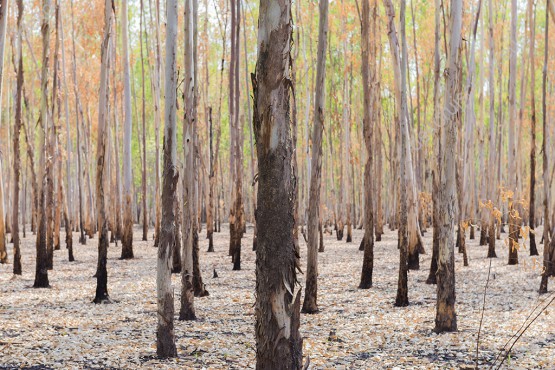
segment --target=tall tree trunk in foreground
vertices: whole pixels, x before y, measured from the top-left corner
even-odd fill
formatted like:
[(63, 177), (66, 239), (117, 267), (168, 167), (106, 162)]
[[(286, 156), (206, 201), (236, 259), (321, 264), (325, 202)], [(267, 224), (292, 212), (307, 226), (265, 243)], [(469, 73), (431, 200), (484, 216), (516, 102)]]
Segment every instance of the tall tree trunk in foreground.
[(511, 19), (509, 55), (509, 112), (508, 155), (508, 182), (509, 190), (513, 195), (509, 197), (509, 250), (508, 265), (514, 265), (518, 264), (518, 250), (519, 246), (518, 241), (520, 229), (520, 219), (515, 204), (518, 195), (516, 193), (516, 170), (515, 137), (516, 103), (517, 45), (517, 0), (511, 0)]
[(294, 184), (296, 180), (292, 173), (292, 139), (290, 113), (290, 64), (292, 29), (291, 0), (279, 1), (260, 0), (258, 27), (258, 55), (256, 71), (252, 78), (254, 97), (253, 124), (257, 148), (259, 181), (256, 221), (258, 226), (258, 243), (256, 253), (256, 302), (255, 306), (256, 328), (256, 369), (302, 369), (302, 338), (299, 332), (300, 320), (300, 291), (295, 295), (297, 257), (294, 244), (293, 229), (295, 223), (293, 215)]
[(455, 276), (454, 253), (455, 241), (454, 237), (456, 209), (456, 162), (457, 129), (461, 114), (458, 98), (458, 89), (461, 64), (460, 59), (460, 50), (462, 19), (462, 0), (451, 0), (449, 25), (450, 33), (447, 68), (445, 73), (446, 79), (444, 109), (444, 128), (442, 138), (442, 147), (446, 151), (441, 157), (440, 199), (439, 232), (439, 241), (437, 283), (437, 299), (435, 325), (434, 332), (457, 331), (457, 326), (455, 307)]
[(23, 0), (17, 0), (18, 15), (17, 18), (17, 55), (14, 59), (17, 65), (17, 75), (16, 98), (15, 110), (14, 139), (13, 147), (14, 155), (13, 159), (14, 181), (13, 208), (12, 221), (13, 219), (12, 231), (14, 255), (13, 271), (14, 275), (21, 275), (22, 273), (20, 244), (19, 231), (19, 194), (21, 165), (20, 154), (20, 134), (22, 123), (22, 97), (24, 77), (23, 73), (22, 42), (22, 22), (24, 7)]
[(161, 357), (177, 357), (174, 328), (174, 299), (171, 278), (172, 250), (175, 240), (176, 217), (174, 211), (177, 200), (178, 168), (177, 158), (176, 109), (177, 98), (176, 94), (177, 82), (176, 65), (178, 9), (177, 0), (166, 0), (166, 7), (167, 16), (166, 37), (165, 101), (165, 123), (163, 153), (162, 216), (158, 249), (157, 272), (157, 355)]
[(440, 92), (439, 88), (440, 76), (440, 56), (439, 52), (440, 44), (440, 0), (435, 0), (435, 25), (434, 48), (434, 75), (433, 98), (433, 122), (434, 126), (433, 133), (434, 148), (433, 153), (433, 164), (434, 168), (432, 178), (432, 192), (433, 208), (432, 221), (433, 225), (432, 248), (432, 255), (429, 274), (426, 283), (429, 284), (436, 284), (437, 280), (437, 260), (439, 249), (439, 215), (441, 211), (439, 207), (440, 203), (439, 199), (439, 184), (441, 176), (441, 162), (442, 148), (441, 143), (442, 129), (442, 117), (440, 105)]
[(123, 62), (124, 72), (124, 126), (123, 149), (123, 171), (124, 175), (123, 190), (123, 225), (122, 246), (121, 259), (133, 258), (133, 234), (132, 195), (132, 157), (131, 152), (132, 130), (131, 93), (130, 82), (130, 70), (129, 59), (128, 36), (128, 0), (123, 0), (121, 5), (122, 29)]
[[(4, 60), (4, 55), (6, 35), (6, 30), (8, 15), (8, 8), (9, 0), (2, 0), (0, 3), (0, 117), (1, 115), (2, 89), (4, 73), (3, 74)], [(8, 262), (7, 250), (6, 249), (6, 241), (5, 222), (4, 218), (5, 214), (4, 205), (4, 196), (2, 172), (2, 160), (0, 154), (0, 263), (4, 264)]]
[(50, 51), (49, 44), (49, 38), (50, 26), (49, 22), (51, 1), (49, 0), (43, 0), (43, 16), (41, 29), (42, 37), (42, 45), (43, 53), (42, 57), (41, 86), (40, 121), (42, 126), (39, 130), (39, 138), (40, 152), (39, 169), (37, 179), (37, 193), (38, 197), (37, 212), (37, 235), (36, 250), (37, 250), (34, 288), (49, 287), (47, 262), (46, 239), (46, 207), (45, 203), (46, 181), (45, 171), (46, 159), (46, 131), (48, 119), (48, 89), (48, 71)]
[(194, 95), (195, 83), (193, 45), (193, 0), (185, 0), (184, 23), (185, 23), (184, 78), (184, 109), (183, 132), (184, 164), (183, 189), (182, 216), (182, 225), (183, 247), (181, 281), (182, 285), (181, 290), (181, 304), (179, 318), (181, 320), (194, 320), (196, 317), (194, 307), (193, 274), (193, 258), (194, 236), (193, 223), (196, 222), (196, 215), (193, 210), (195, 201), (194, 192), (195, 181), (194, 164), (195, 157), (194, 148), (194, 132), (196, 124), (193, 117), (194, 103)]
[(319, 30), (317, 60), (315, 107), (312, 138), (312, 165), (310, 183), (308, 228), (306, 286), (302, 312), (311, 313), (318, 312), (317, 297), (318, 255), (318, 231), (320, 216), (320, 198), (322, 155), (322, 140), (324, 125), (325, 87), (325, 68), (328, 30), (328, 8), (329, 0), (319, 0)]
[(371, 104), (372, 100), (370, 82), (373, 76), (370, 76), (369, 64), (370, 46), (370, 7), (369, 0), (362, 0), (361, 29), (361, 45), (362, 61), (361, 65), (363, 82), (363, 99), (364, 105), (363, 128), (364, 140), (367, 154), (364, 172), (364, 236), (362, 241), (364, 253), (360, 284), (359, 289), (369, 289), (372, 285), (372, 280), (374, 256), (374, 225), (373, 214), (372, 191), (372, 178), (371, 174), (372, 166), (372, 117)]
[[(530, 138), (531, 136), (530, 153), (530, 182), (529, 215), (529, 226), (531, 229), (535, 229), (535, 197), (536, 151), (536, 118), (535, 95), (535, 77), (536, 73), (535, 64), (535, 11), (536, 9), (533, 0), (529, 0), (529, 10), (530, 44), (530, 48), (529, 52), (530, 60), (530, 86), (531, 102), (530, 100), (531, 117)], [(534, 256), (539, 254), (537, 250), (534, 231), (529, 233), (530, 245), (530, 255)]]
[(108, 237), (108, 229), (106, 213), (104, 181), (108, 122), (108, 112), (109, 90), (108, 81), (110, 64), (112, 26), (113, 6), (112, 0), (105, 0), (104, 19), (104, 34), (101, 49), (101, 60), (100, 83), (99, 96), (97, 154), (96, 181), (96, 206), (99, 231), (99, 237), (96, 294), (93, 303), (110, 303), (107, 286), (107, 251), (109, 242)]

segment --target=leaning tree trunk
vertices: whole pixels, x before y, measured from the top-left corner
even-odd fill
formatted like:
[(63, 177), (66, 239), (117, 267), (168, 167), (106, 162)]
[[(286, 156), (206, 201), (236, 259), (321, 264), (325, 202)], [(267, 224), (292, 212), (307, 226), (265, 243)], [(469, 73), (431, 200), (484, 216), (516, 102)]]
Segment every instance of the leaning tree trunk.
[(174, 206), (177, 201), (176, 191), (178, 182), (178, 177), (176, 121), (177, 85), (176, 63), (177, 41), (177, 17), (178, 11), (177, 0), (166, 0), (167, 19), (166, 34), (165, 102), (165, 122), (163, 154), (162, 215), (158, 249), (157, 270), (157, 355), (161, 357), (177, 357), (174, 328), (174, 299), (171, 278), (172, 250), (174, 243), (176, 223), (174, 210)]
[(458, 91), (460, 71), (460, 49), (462, 18), (462, 0), (451, 0), (449, 25), (450, 33), (447, 68), (445, 73), (446, 79), (444, 109), (444, 128), (441, 140), (444, 153), (441, 157), (441, 172), (439, 194), (440, 205), (439, 224), (439, 239), (437, 283), (437, 297), (435, 327), (434, 332), (457, 331), (457, 326), (455, 307), (455, 272), (454, 253), (455, 241), (454, 237), (456, 209), (456, 163), (457, 131), (458, 123), (461, 117), (460, 105), (458, 99)]
[(312, 140), (312, 165), (310, 182), (309, 205), (307, 254), (307, 270), (305, 294), (302, 311), (308, 313), (314, 313), (318, 312), (317, 297), (318, 257), (318, 230), (320, 218), (320, 198), (322, 155), (322, 140), (324, 125), (325, 87), (325, 67), (328, 29), (328, 0), (320, 0), (319, 4), (319, 31), (317, 61), (315, 107)]
[(302, 369), (302, 338), (299, 332), (300, 320), (300, 291), (294, 296), (297, 260), (293, 232), (295, 222), (293, 217), (295, 180), (292, 174), (292, 139), (290, 115), (290, 65), (292, 25), (290, 0), (279, 2), (261, 0), (258, 25), (258, 58), (255, 73), (252, 77), (254, 97), (253, 124), (257, 148), (259, 181), (256, 221), (258, 226), (258, 238), (256, 268), (256, 302), (255, 306), (256, 328), (256, 369)]
[(123, 224), (122, 247), (121, 258), (126, 259), (133, 258), (133, 239), (132, 190), (132, 156), (131, 152), (132, 130), (131, 90), (130, 85), (130, 71), (128, 41), (128, 11), (127, 0), (123, 0), (121, 10), (122, 24), (121, 22), (122, 32), (123, 62), (124, 66), (124, 126), (123, 149), (123, 172), (124, 176), (123, 189)]
[(105, 22), (104, 34), (101, 49), (101, 64), (100, 79), (98, 121), (97, 152), (96, 183), (96, 206), (99, 231), (98, 261), (97, 268), (97, 281), (96, 294), (93, 302), (98, 304), (101, 303), (110, 303), (107, 286), (107, 251), (109, 242), (105, 200), (104, 178), (105, 172), (105, 163), (108, 123), (108, 111), (109, 89), (108, 83), (110, 54), (111, 48), (112, 20), (112, 0), (105, 0), (104, 20)]
[(370, 7), (369, 0), (363, 0), (362, 6), (361, 35), (361, 45), (362, 61), (361, 65), (363, 82), (363, 99), (364, 105), (363, 128), (364, 138), (367, 155), (364, 173), (364, 236), (360, 245), (364, 251), (361, 277), (359, 287), (361, 289), (369, 289), (372, 285), (372, 280), (374, 256), (374, 239), (373, 235), (374, 231), (373, 208), (372, 197), (372, 178), (371, 174), (372, 164), (372, 118), (371, 103), (372, 101), (370, 81), (371, 81), (369, 56), (370, 52)]

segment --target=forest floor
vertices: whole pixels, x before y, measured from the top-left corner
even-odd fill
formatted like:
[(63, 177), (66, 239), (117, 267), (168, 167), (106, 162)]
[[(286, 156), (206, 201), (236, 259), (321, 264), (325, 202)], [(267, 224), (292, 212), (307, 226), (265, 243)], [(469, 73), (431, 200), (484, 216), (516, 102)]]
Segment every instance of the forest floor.
[[(255, 254), (252, 250), (252, 226), (243, 240), (242, 271), (234, 271), (228, 254), (228, 227), (215, 234), (215, 253), (206, 253), (205, 229), (200, 237), (202, 274), (210, 296), (195, 299), (197, 322), (175, 322), (179, 358), (163, 361), (156, 358), (156, 252), (152, 241), (140, 242), (141, 232), (136, 228), (134, 244), (135, 260), (119, 260), (121, 249), (111, 243), (108, 254), (109, 292), (114, 304), (94, 305), (97, 239), (88, 240), (86, 246), (79, 245), (77, 232), (73, 236), (76, 262), (68, 263), (66, 249), (55, 251), (54, 270), (49, 272), (51, 289), (33, 289), (35, 262), (35, 237), (28, 233), (22, 245), (23, 276), (12, 277), (12, 264), (0, 265), (0, 368), (140, 368), (235, 369), (253, 368), (255, 363), (254, 315), (255, 289)], [(426, 284), (431, 255), (431, 230), (423, 237), (428, 254), (421, 257), (421, 270), (409, 272), (409, 307), (394, 308), (398, 273), (397, 232), (387, 231), (382, 241), (375, 244), (374, 285), (369, 291), (358, 289), (363, 252), (357, 251), (363, 232), (355, 229), (352, 243), (348, 244), (329, 235), (325, 236), (326, 251), (319, 254), (319, 314), (301, 316), (301, 333), (304, 338), (303, 354), (310, 357), (312, 369), (473, 368), (477, 334), (482, 313), (483, 295), (488, 273), (487, 248), (478, 246), (478, 240), (467, 240), (470, 267), (463, 267), (461, 254), (456, 253), (456, 275), (458, 332), (438, 335), (433, 332), (435, 312), (436, 286)], [(522, 324), (536, 305), (546, 298), (537, 294), (540, 279), (539, 258), (528, 257), (528, 249), (520, 253), (520, 266), (507, 266), (507, 249), (503, 240), (497, 242), (498, 259), (493, 259), (480, 341), (479, 368), (486, 368)], [(555, 368), (555, 305), (539, 317), (521, 337), (503, 366), (512, 369)], [(180, 279), (173, 275), (177, 314), (179, 305)], [(306, 244), (301, 240), (303, 272), (306, 264)], [(220, 277), (213, 278), (214, 268)], [(541, 256), (544, 245), (538, 245)], [(555, 284), (551, 278), (550, 293)], [(304, 277), (299, 277), (304, 289)]]

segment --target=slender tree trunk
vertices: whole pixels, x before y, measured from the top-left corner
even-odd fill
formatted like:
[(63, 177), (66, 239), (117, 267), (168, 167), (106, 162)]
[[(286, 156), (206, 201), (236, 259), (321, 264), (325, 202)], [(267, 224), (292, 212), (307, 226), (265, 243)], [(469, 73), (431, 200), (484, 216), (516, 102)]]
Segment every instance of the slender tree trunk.
[(181, 290), (181, 304), (179, 316), (179, 320), (192, 320), (196, 319), (194, 307), (193, 266), (194, 231), (193, 224), (197, 220), (194, 211), (194, 204), (195, 200), (194, 193), (195, 180), (194, 165), (195, 158), (194, 147), (194, 137), (196, 129), (194, 119), (194, 103), (195, 81), (193, 48), (194, 42), (194, 17), (192, 0), (186, 0), (184, 13), (185, 33), (184, 68), (184, 108), (183, 131), (184, 165), (182, 215), (183, 253), (182, 257)]
[[(6, 31), (8, 16), (8, 10), (9, 0), (1, 0), (0, 3), (0, 118), (1, 116), (2, 88), (4, 75), (3, 71), (4, 63), (4, 55), (6, 35)], [(4, 264), (8, 262), (8, 258), (6, 246), (6, 237), (5, 222), (4, 195), (2, 169), (2, 159), (0, 154), (0, 263)]]
[(147, 196), (146, 162), (146, 109), (145, 74), (143, 48), (143, 27), (145, 27), (143, 20), (144, 20), (144, 7), (143, 0), (140, 0), (140, 51), (142, 83), (142, 109), (141, 113), (142, 127), (142, 200), (142, 226), (143, 230), (142, 237), (142, 241), (147, 241), (148, 235), (148, 215), (146, 198)]
[(434, 48), (434, 66), (433, 117), (434, 128), (433, 131), (433, 139), (435, 143), (433, 152), (434, 160), (433, 158), (434, 168), (432, 178), (432, 195), (433, 207), (432, 222), (433, 226), (432, 247), (432, 255), (430, 269), (426, 284), (436, 284), (437, 280), (437, 269), (438, 267), (437, 260), (439, 249), (439, 217), (440, 213), (439, 186), (441, 175), (441, 164), (442, 148), (441, 143), (442, 129), (442, 118), (440, 106), (440, 49), (440, 0), (435, 0), (435, 25)]
[(515, 200), (517, 199), (516, 188), (516, 173), (515, 136), (516, 104), (516, 96), (517, 38), (517, 0), (511, 0), (511, 19), (509, 55), (509, 112), (508, 155), (508, 180), (509, 190), (515, 195), (509, 196), (509, 251), (508, 264), (513, 265), (518, 264), (518, 237), (520, 230), (520, 218), (515, 207)]
[(457, 331), (457, 323), (455, 309), (455, 275), (454, 252), (455, 242), (454, 238), (456, 205), (456, 181), (455, 177), (456, 165), (455, 161), (457, 137), (457, 127), (461, 116), (460, 105), (458, 101), (458, 89), (461, 64), (460, 59), (460, 50), (462, 19), (462, 0), (451, 0), (449, 27), (450, 33), (448, 57), (447, 62), (445, 96), (443, 116), (445, 129), (442, 136), (442, 148), (445, 148), (445, 153), (441, 157), (441, 173), (439, 195), (441, 212), (439, 216), (439, 238), (437, 284), (437, 297), (435, 327), (434, 332)]
[[(550, 183), (548, 171), (547, 138), (548, 133), (547, 120), (547, 74), (549, 55), (549, 14), (546, 10), (545, 34), (544, 61), (542, 76), (542, 104), (543, 126), (543, 139), (542, 143), (543, 161), (544, 198), (544, 234), (543, 267), (541, 280), (539, 290), (539, 294), (546, 294), (548, 290), (548, 281), (549, 277), (555, 275), (555, 238), (549, 239), (549, 227), (550, 227), (548, 215), (549, 215), (549, 185)], [(547, 5), (554, 3), (550, 0), (547, 0)], [(552, 14), (553, 18), (555, 22), (555, 14)]]
[[(488, 0), (489, 32), (490, 49), (489, 58), (489, 75), (488, 88), (490, 91), (490, 97), (489, 102), (490, 108), (489, 127), (490, 125), (489, 142), (489, 162), (488, 166), (491, 177), (489, 183), (489, 195), (491, 202), (495, 201), (496, 189), (496, 178), (494, 169), (495, 165), (495, 154), (496, 150), (494, 129), (495, 127), (495, 92), (494, 69), (494, 53), (495, 49), (493, 27), (493, 11), (492, 0)], [(496, 236), (495, 233), (496, 229), (495, 227), (496, 221), (491, 211), (489, 215), (488, 242), (488, 258), (496, 258), (495, 245)]]
[[(535, 204), (536, 160), (536, 124), (535, 89), (535, 78), (536, 74), (535, 65), (535, 11), (536, 9), (533, 0), (529, 0), (529, 9), (530, 41), (530, 48), (529, 52), (530, 60), (530, 89), (531, 99), (530, 103), (531, 115), (531, 122), (530, 135), (531, 139), (530, 150), (530, 187), (529, 210), (529, 227), (533, 230), (535, 227)], [(529, 233), (530, 243), (530, 255), (534, 256), (539, 254), (536, 245), (535, 235), (534, 231)]]
[(318, 228), (320, 220), (320, 198), (322, 155), (322, 139), (324, 127), (325, 85), (325, 70), (326, 54), (328, 35), (328, 0), (320, 0), (319, 5), (319, 25), (318, 48), (316, 80), (315, 110), (314, 114), (312, 140), (312, 163), (310, 183), (308, 231), (306, 285), (302, 312), (309, 313), (318, 313), (317, 296), (318, 256)]
[[(372, 178), (371, 174), (372, 162), (372, 135), (373, 125), (372, 114), (373, 114), (372, 107), (373, 96), (371, 96), (372, 90), (370, 84), (374, 77), (370, 75), (370, 7), (369, 0), (362, 0), (361, 29), (361, 46), (362, 62), (361, 64), (363, 84), (363, 100), (364, 104), (363, 127), (364, 140), (366, 149), (366, 162), (364, 172), (364, 234), (361, 245), (364, 251), (363, 262), (359, 289), (369, 289), (372, 285), (372, 280), (374, 257), (374, 227), (372, 193)], [(375, 18), (376, 13), (372, 14)]]
[[(21, 162), (20, 157), (20, 134), (22, 123), (22, 98), (24, 78), (22, 50), (22, 22), (24, 7), (23, 0), (17, 0), (18, 13), (17, 20), (17, 55), (15, 59), (17, 66), (16, 100), (15, 109), (14, 139), (13, 147), (14, 155), (13, 159), (14, 181), (13, 208), (12, 221), (13, 221), (12, 230), (14, 257), (13, 271), (14, 275), (22, 275), (21, 257), (19, 227), (19, 211), (20, 201), (19, 203)], [(23, 224), (26, 222), (23, 217)]]
[(98, 260), (97, 271), (96, 275), (97, 279), (96, 295), (93, 302), (98, 304), (111, 302), (108, 292), (107, 285), (107, 251), (109, 242), (105, 200), (104, 180), (106, 164), (105, 164), (108, 123), (109, 82), (108, 84), (110, 64), (112, 27), (113, 18), (113, 5), (112, 0), (105, 0), (104, 18), (105, 26), (103, 39), (101, 49), (101, 64), (99, 96), (97, 154), (96, 181), (96, 205), (99, 233)]
[(255, 307), (257, 351), (256, 355), (256, 369), (300, 369), (302, 365), (302, 338), (299, 332), (300, 320), (300, 292), (294, 294), (297, 260), (293, 235), (294, 217), (294, 179), (291, 172), (292, 150), (290, 112), (290, 86), (288, 81), (290, 74), (290, 49), (292, 33), (291, 1), (287, 0), (279, 3), (265, 0), (261, 0), (258, 27), (258, 59), (255, 73), (252, 78), (254, 97), (253, 124), (257, 147), (259, 182), (256, 220), (258, 227), (258, 236), (256, 276), (256, 303)]
[(167, 21), (166, 26), (166, 54), (165, 85), (165, 123), (163, 153), (162, 214), (160, 233), (160, 242), (158, 246), (157, 273), (157, 355), (161, 357), (176, 357), (177, 353), (175, 341), (174, 324), (174, 299), (171, 278), (172, 250), (174, 243), (176, 223), (175, 214), (175, 205), (178, 201), (176, 192), (178, 183), (177, 142), (176, 114), (177, 92), (177, 81), (176, 64), (178, 9), (177, 0), (166, 0)]
[(130, 72), (128, 42), (128, 0), (123, 0), (121, 5), (122, 29), (122, 37), (123, 59), (124, 74), (123, 78), (124, 86), (124, 126), (123, 149), (123, 172), (124, 176), (123, 189), (123, 224), (122, 247), (121, 258), (126, 259), (133, 258), (133, 239), (132, 190), (132, 156), (131, 152), (132, 130), (131, 90), (130, 85)]
[(48, 274), (46, 242), (46, 221), (47, 217), (45, 200), (46, 186), (46, 176), (45, 172), (46, 158), (46, 129), (48, 125), (48, 90), (48, 71), (50, 52), (49, 43), (50, 21), (49, 23), (51, 0), (43, 0), (43, 15), (41, 31), (43, 41), (42, 46), (43, 52), (42, 59), (41, 82), (41, 93), (40, 116), (41, 128), (39, 131), (40, 158), (39, 163), (37, 181), (38, 198), (37, 211), (37, 239), (36, 246), (37, 252), (34, 288), (49, 287)]

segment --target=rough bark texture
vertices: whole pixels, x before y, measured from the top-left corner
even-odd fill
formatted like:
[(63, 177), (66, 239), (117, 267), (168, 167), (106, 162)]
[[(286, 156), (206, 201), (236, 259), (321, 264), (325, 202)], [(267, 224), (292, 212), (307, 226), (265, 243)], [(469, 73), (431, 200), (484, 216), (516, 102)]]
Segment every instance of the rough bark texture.
[(256, 294), (255, 315), (256, 319), (257, 369), (300, 369), (302, 365), (302, 338), (299, 332), (300, 291), (294, 296), (297, 259), (293, 234), (294, 219), (293, 214), (294, 184), (296, 180), (293, 175), (292, 162), (292, 139), (290, 115), (290, 102), (291, 86), (289, 82), (292, 29), (291, 0), (280, 2), (261, 0), (258, 27), (258, 58), (253, 81), (254, 100), (253, 121), (258, 161), (259, 185), (256, 218), (258, 229), (258, 243), (256, 253)]
[(174, 208), (177, 198), (176, 190), (178, 182), (177, 159), (176, 110), (176, 89), (177, 83), (176, 66), (177, 32), (177, 0), (166, 0), (167, 18), (166, 39), (165, 102), (165, 123), (163, 153), (162, 198), (162, 215), (158, 248), (157, 279), (157, 355), (161, 357), (177, 357), (174, 328), (174, 299), (171, 281), (171, 253), (174, 243), (176, 223)]
[[(530, 150), (530, 181), (529, 214), (529, 227), (534, 230), (535, 226), (535, 200), (536, 152), (536, 120), (535, 87), (535, 32), (535, 8), (533, 0), (529, 0), (529, 15), (530, 19), (529, 23), (530, 31), (530, 77), (530, 93), (531, 95), (530, 99), (531, 118), (530, 135), (531, 139)], [(529, 232), (530, 244), (530, 256), (538, 255), (538, 253), (534, 232)]]
[(310, 183), (308, 218), (307, 266), (305, 295), (303, 303), (302, 312), (310, 313), (314, 313), (318, 312), (317, 297), (318, 257), (318, 229), (320, 221), (320, 199), (322, 156), (322, 141), (324, 126), (325, 90), (325, 72), (328, 26), (328, 0), (319, 0), (319, 28), (317, 61), (315, 107), (312, 137), (312, 165)]
[[(2, 111), (1, 107), (2, 89), (2, 81), (4, 76), (3, 72), (4, 66), (4, 55), (8, 14), (8, 10), (9, 0), (2, 0), (0, 3), (0, 115)], [(6, 246), (5, 214), (4, 203), (4, 188), (2, 173), (2, 159), (0, 154), (0, 263), (4, 264), (8, 262), (8, 258)]]
[(460, 50), (462, 19), (462, 0), (451, 0), (450, 10), (451, 10), (449, 25), (450, 33), (447, 68), (445, 72), (446, 82), (444, 108), (444, 128), (442, 138), (442, 148), (445, 148), (445, 153), (441, 157), (441, 171), (439, 195), (441, 213), (439, 217), (439, 246), (437, 262), (438, 266), (437, 279), (437, 297), (435, 327), (434, 332), (457, 331), (457, 325), (455, 306), (455, 276), (454, 253), (455, 242), (454, 237), (456, 209), (456, 170), (455, 155), (457, 139), (457, 131), (458, 123), (461, 117), (460, 105), (457, 101), (460, 71)]

